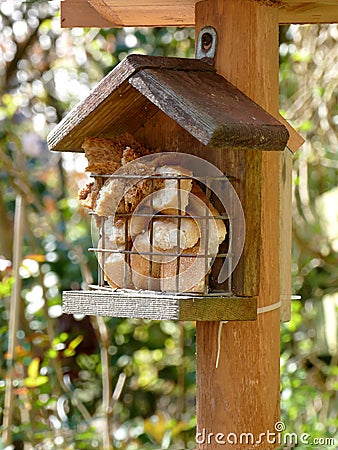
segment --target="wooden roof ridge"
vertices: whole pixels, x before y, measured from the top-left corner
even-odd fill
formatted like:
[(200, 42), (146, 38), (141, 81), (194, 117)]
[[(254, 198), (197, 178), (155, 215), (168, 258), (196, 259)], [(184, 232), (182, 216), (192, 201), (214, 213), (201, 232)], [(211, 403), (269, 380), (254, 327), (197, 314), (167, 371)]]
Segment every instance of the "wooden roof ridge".
[(104, 137), (115, 136), (124, 132), (133, 133), (160, 109), (189, 133), (205, 145), (211, 145), (217, 147), (241, 147), (264, 150), (283, 150), (287, 144), (289, 133), (281, 123), (215, 71), (212, 66), (200, 60), (193, 59), (138, 55), (129, 55), (98, 83), (85, 99), (69, 112), (57, 126), (52, 130), (47, 139), (50, 150), (73, 151), (82, 151), (81, 146), (85, 136), (100, 136)]

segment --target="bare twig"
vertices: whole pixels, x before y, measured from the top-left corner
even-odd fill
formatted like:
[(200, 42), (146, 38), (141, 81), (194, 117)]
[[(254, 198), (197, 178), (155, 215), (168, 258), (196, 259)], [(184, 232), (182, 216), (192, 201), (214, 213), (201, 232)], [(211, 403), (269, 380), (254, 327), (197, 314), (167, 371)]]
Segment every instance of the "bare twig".
[[(65, 382), (63, 371), (59, 360), (60, 359), (56, 358), (51, 361), (60, 387), (62, 391), (66, 393), (73, 406), (77, 408), (85, 421), (90, 422), (92, 418), (91, 414), (89, 412), (83, 403), (72, 389), (69, 383)], [(54, 327), (49, 317), (48, 312), (48, 307), (45, 301), (44, 308), (44, 312), (46, 317), (47, 323), (47, 333), (49, 342), (52, 343), (55, 338), (55, 334)], [(46, 293), (46, 288), (44, 285), (41, 275), (40, 276), (40, 285), (42, 286), (44, 298), (47, 298)], [(60, 390), (57, 394), (61, 394)]]
[(0, 218), (1, 216), (0, 225), (0, 255), (1, 255), (10, 260), (12, 259), (12, 237), (11, 224), (7, 214), (7, 211), (3, 196), (2, 189), (0, 185)]
[(24, 211), (25, 207), (23, 198), (17, 194), (15, 212), (14, 233), (13, 254), (13, 268), (14, 282), (11, 299), (10, 308), (9, 331), (7, 359), (8, 369), (6, 375), (6, 385), (3, 422), (3, 439), (7, 447), (12, 444), (12, 430), (14, 403), (14, 388), (13, 384), (14, 378), (14, 364), (16, 356), (17, 333), (19, 324), (21, 289), (21, 279), (19, 273), (22, 257), (24, 222)]
[[(110, 450), (112, 446), (110, 431), (111, 429), (112, 411), (111, 400), (112, 396), (111, 377), (111, 369), (109, 363), (109, 346), (110, 340), (107, 326), (103, 318), (99, 316), (91, 316), (91, 322), (96, 333), (100, 346), (102, 378), (102, 405), (105, 423), (105, 431), (103, 437), (103, 445), (102, 450)], [(87, 266), (82, 248), (76, 246), (76, 251), (83, 279), (87, 286), (93, 283), (92, 276)]]

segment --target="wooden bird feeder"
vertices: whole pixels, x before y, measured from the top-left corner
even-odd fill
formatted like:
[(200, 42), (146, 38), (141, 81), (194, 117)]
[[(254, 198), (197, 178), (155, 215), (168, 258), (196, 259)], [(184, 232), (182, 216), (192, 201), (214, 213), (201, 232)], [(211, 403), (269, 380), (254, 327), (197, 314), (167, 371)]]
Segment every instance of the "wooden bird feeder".
[[(259, 274), (260, 240), (256, 238), (260, 234), (261, 201), (256, 194), (261, 178), (261, 168), (257, 167), (255, 172), (236, 167), (236, 162), (227, 157), (229, 150), (235, 150), (234, 155), (249, 151), (248, 158), (256, 152), (267, 151), (283, 151), (288, 141), (289, 133), (283, 125), (217, 73), (213, 66), (201, 60), (130, 55), (102, 80), (82, 102), (70, 112), (48, 137), (49, 149), (61, 151), (82, 151), (82, 143), (87, 136), (114, 137), (127, 132), (149, 147), (194, 155), (215, 164), (231, 180), (242, 203), (247, 221), (246, 234), (243, 225), (236, 216), (235, 207), (230, 206), (232, 217), (224, 216), (229, 233), (227, 249), (219, 252), (205, 286), (203, 294), (193, 295), (180, 291), (179, 283), (174, 293), (125, 289), (127, 285), (121, 282), (121, 289), (110, 289), (106, 286), (96, 286), (90, 291), (69, 291), (63, 293), (64, 312), (124, 317), (136, 317), (157, 319), (204, 320), (252, 320), (256, 318), (256, 300), (259, 290)], [(219, 276), (221, 255), (225, 258), (231, 248), (233, 253), (234, 241), (245, 238), (245, 250), (233, 274), (225, 277), (222, 283), (210, 282)], [(201, 181), (207, 168), (201, 167), (198, 174), (194, 169), (193, 177)], [(181, 268), (184, 264), (185, 256), (177, 256), (177, 262), (181, 259)], [(130, 247), (126, 247), (124, 256), (130, 255)], [(178, 220), (183, 220), (186, 216), (180, 215)], [(97, 253), (104, 251), (96, 248)]]
[[(89, 135), (113, 136), (128, 131), (149, 147), (177, 151), (198, 156), (212, 163), (228, 176), (242, 203), (247, 226), (244, 251), (232, 278), (232, 295), (196, 299), (189, 295), (184, 299), (160, 299), (173, 302), (168, 308), (170, 317), (196, 320), (197, 450), (239, 449), (258, 448), (266, 450), (279, 448), (277, 423), (280, 419), (280, 341), (280, 318), (288, 318), (290, 314), (291, 270), (291, 192), (292, 154), (304, 141), (279, 115), (278, 59), (279, 55), (279, 24), (306, 23), (330, 23), (338, 21), (338, 8), (336, 0), (151, 0), (122, 2), (115, 0), (62, 0), (61, 5), (61, 27), (195, 26), (196, 34), (207, 27), (213, 27), (219, 37), (213, 67), (201, 61), (131, 56), (111, 72), (78, 107), (74, 109), (50, 135), (49, 143), (51, 150), (68, 151), (81, 151), (82, 140)], [(96, 292), (94, 306), (83, 293), (66, 299), (68, 311), (107, 314), (115, 308), (111, 305), (120, 298), (103, 292)], [(287, 134), (279, 122), (285, 125), (291, 135), (286, 148)], [(231, 320), (223, 328), (222, 334), (219, 320)], [(250, 434), (255, 441), (249, 442), (240, 439)], [(246, 305), (240, 312), (238, 304)]]

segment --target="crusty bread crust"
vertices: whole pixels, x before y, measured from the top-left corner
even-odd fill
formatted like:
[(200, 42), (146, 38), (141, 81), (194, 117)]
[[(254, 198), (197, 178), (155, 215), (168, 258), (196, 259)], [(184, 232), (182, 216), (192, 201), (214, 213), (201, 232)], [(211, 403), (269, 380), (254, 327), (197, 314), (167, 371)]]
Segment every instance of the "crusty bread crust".
[(149, 239), (149, 232), (138, 234), (131, 251), (138, 252), (130, 255), (130, 263), (133, 283), (136, 289), (140, 289), (145, 290), (149, 289), (156, 290), (160, 290), (160, 286), (161, 264), (153, 260), (156, 259), (149, 256), (141, 256), (142, 252), (151, 252), (151, 247)]
[[(127, 264), (125, 254), (121, 253), (126, 249), (126, 245), (117, 245), (110, 240), (109, 239), (105, 239), (104, 249), (109, 250), (119, 250), (120, 253), (114, 253), (98, 251), (97, 254), (98, 261), (101, 267), (103, 267), (105, 280), (107, 281), (112, 288), (133, 288), (130, 269), (129, 265)], [(101, 237), (98, 243), (98, 249), (103, 249)]]
[[(193, 247), (196, 245), (200, 237), (200, 233), (199, 228), (194, 219), (184, 218), (186, 217), (180, 219), (180, 225), (178, 219), (162, 217), (161, 217), (153, 221), (153, 245), (156, 250), (163, 251), (171, 250), (179, 246), (180, 249), (185, 249)], [(180, 234), (179, 239), (178, 238), (178, 233)]]
[(80, 190), (78, 194), (81, 205), (86, 208), (93, 210), (95, 206), (97, 198), (102, 187), (104, 183), (104, 179), (101, 177), (95, 177), (94, 181), (89, 183), (83, 188)]
[[(132, 160), (149, 153), (149, 150), (140, 143), (132, 136), (127, 133), (114, 138), (86, 137), (82, 145), (86, 157), (90, 166), (99, 164), (103, 170), (106, 165), (106, 172), (100, 172), (108, 174), (114, 172), (110, 172), (112, 162), (120, 165), (126, 163), (128, 159)], [(131, 152), (124, 153), (128, 147)], [(131, 156), (133, 151), (134, 157)], [(88, 167), (86, 170), (91, 171)]]
[[(219, 212), (210, 201), (208, 201), (206, 196), (204, 192), (198, 185), (194, 180), (192, 186), (191, 194), (194, 195), (201, 200), (206, 205), (210, 212), (214, 216), (220, 216)], [(214, 218), (217, 229), (218, 239), (219, 246), (223, 242), (226, 236), (227, 232), (226, 227), (223, 220), (219, 218)], [(195, 203), (193, 201), (187, 208), (187, 212), (192, 215), (204, 215), (199, 211), (194, 210)]]
[(189, 193), (192, 187), (192, 180), (190, 179), (183, 178), (179, 181), (170, 177), (186, 176), (191, 178), (192, 172), (184, 168), (177, 166), (164, 165), (156, 168), (156, 173), (164, 177), (164, 184), (163, 189), (157, 191), (152, 198), (152, 204), (155, 210), (159, 211), (163, 214), (171, 215), (176, 214), (184, 214), (189, 200)]
[[(135, 160), (151, 152), (129, 135), (125, 135), (114, 139), (87, 137), (82, 145), (89, 163), (87, 170), (97, 174), (93, 181), (78, 193), (82, 205), (94, 211), (97, 219), (104, 220), (102, 216), (109, 218), (105, 222), (105, 249), (121, 249), (121, 253), (104, 253), (104, 262), (105, 278), (112, 287), (120, 287), (142, 289), (149, 289), (176, 292), (177, 257), (168, 255), (179, 253), (179, 292), (205, 292), (205, 272), (210, 270), (211, 256), (207, 261), (202, 257), (196, 257), (205, 251), (214, 256), (226, 235), (226, 229), (223, 219), (217, 218), (207, 223), (203, 218), (194, 220), (188, 216), (220, 216), (219, 212), (207, 198), (204, 192), (192, 178), (192, 172), (180, 166), (180, 156), (173, 152), (159, 157), (155, 154), (151, 161), (146, 164)], [(150, 215), (157, 214), (152, 225), (152, 239), (153, 251), (160, 252), (161, 256), (148, 256), (142, 253), (151, 252), (149, 218), (140, 216), (126, 219), (123, 214), (132, 214), (135, 210), (140, 212), (145, 211)], [(109, 175), (115, 173), (121, 166), (126, 177), (105, 178), (99, 175)], [(122, 250), (131, 250), (136, 253), (127, 258)], [(166, 216), (178, 214), (183, 216), (179, 219)], [(102, 263), (102, 252), (98, 252), (98, 261)], [(178, 226), (180, 222), (180, 238), (178, 243)], [(179, 182), (174, 177), (183, 176)], [(127, 175), (137, 175), (136, 179)], [(209, 237), (204, 236), (209, 229)], [(127, 164), (134, 161), (130, 168)]]
[[(195, 256), (183, 256), (186, 254), (194, 254), (196, 255), (200, 253), (199, 243), (192, 248), (187, 249), (183, 251), (181, 256), (179, 256), (178, 292), (182, 292), (203, 293), (205, 285), (205, 262), (204, 258), (198, 258)], [(177, 286), (176, 274), (177, 272), (177, 259), (161, 265), (161, 291), (166, 292), (176, 292)], [(194, 263), (193, 272), (191, 267)]]
[[(86, 137), (82, 145), (86, 157), (88, 161), (88, 165), (85, 171), (100, 175), (109, 175), (115, 173), (120, 167), (142, 156), (149, 154), (149, 150), (141, 144), (132, 136), (127, 134), (113, 138)], [(104, 183), (104, 179), (96, 176), (93, 182), (88, 183), (84, 188), (79, 191), (79, 199), (82, 206), (89, 209), (94, 209), (98, 195)], [(125, 212), (125, 208), (121, 206), (119, 212)]]

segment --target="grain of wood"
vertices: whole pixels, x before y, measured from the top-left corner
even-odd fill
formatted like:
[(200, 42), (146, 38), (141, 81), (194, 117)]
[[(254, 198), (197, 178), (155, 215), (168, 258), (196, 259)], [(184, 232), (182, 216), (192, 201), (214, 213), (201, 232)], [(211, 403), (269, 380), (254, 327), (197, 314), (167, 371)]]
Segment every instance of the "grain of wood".
[(289, 1), (289, 2), (285, 4), (285, 7), (281, 8), (279, 14), (279, 24), (299, 24), (332, 23), (338, 23), (338, 6), (336, 2), (332, 1), (333, 2), (301, 1)]
[[(213, 322), (197, 323), (197, 424), (199, 430), (204, 429), (216, 433), (221, 432), (225, 434), (232, 432), (239, 436), (242, 432), (252, 432), (255, 436), (264, 430), (274, 430), (274, 424), (279, 418), (279, 310), (259, 315), (256, 322), (228, 323), (223, 328), (219, 368), (214, 368), (217, 352), (218, 324)], [(247, 0), (204, 1), (197, 4), (196, 19), (197, 31), (208, 24), (214, 26), (218, 33), (218, 47), (215, 65), (217, 71), (274, 115), (278, 115), (278, 10)], [(245, 176), (254, 179), (255, 171), (261, 179), (261, 185), (252, 184), (252, 194), (261, 198), (260, 230), (256, 238), (261, 244), (259, 257), (260, 269), (258, 307), (262, 307), (277, 302), (280, 294), (279, 247), (279, 154), (274, 152), (257, 152), (251, 165), (244, 159), (241, 163), (246, 167)], [(206, 443), (198, 445), (199, 450), (211, 450), (232, 447), (214, 442), (210, 445)], [(277, 447), (264, 441), (254, 447), (267, 450)], [(248, 449), (247, 443), (236, 445), (238, 449)], [(250, 203), (250, 191), (245, 199)], [(247, 228), (253, 225), (247, 219)]]
[(291, 272), (292, 254), (292, 158), (293, 154), (289, 151), (286, 151), (280, 154), (280, 238), (280, 289), (282, 305), (281, 310), (281, 321), (285, 322), (291, 320), (291, 292), (292, 276)]
[[(62, 28), (73, 27), (100, 27), (98, 28), (133, 26), (195, 26), (194, 8), (198, 0), (131, 0), (124, 2), (117, 0), (62, 0), (61, 5), (61, 24)], [(255, 0), (258, 4), (275, 5), (278, 10), (278, 19), (280, 24), (303, 23), (333, 23), (338, 22), (338, 6), (336, 0)]]
[(283, 150), (288, 140), (288, 133), (285, 127), (239, 91), (222, 77), (214, 73), (191, 71), (166, 71), (162, 69), (145, 69), (130, 78), (130, 83), (158, 107), (205, 145), (226, 148), (240, 148), (266, 150)]
[(278, 118), (279, 122), (283, 124), (287, 129), (289, 133), (289, 139), (287, 145), (287, 146), (292, 153), (294, 153), (298, 150), (305, 141), (303, 137), (294, 129), (284, 117), (279, 114)]
[(153, 116), (158, 108), (162, 110), (203, 144), (226, 148), (249, 148), (253, 150), (283, 150), (288, 139), (288, 133), (285, 127), (222, 77), (216, 74), (211, 66), (199, 60), (153, 57), (132, 55), (124, 60), (97, 85), (88, 96), (65, 117), (61, 123), (52, 130), (47, 139), (50, 150), (75, 151), (82, 151), (83, 140), (88, 136), (113, 137), (126, 132), (133, 134)]
[[(260, 152), (253, 152), (240, 149), (227, 149), (206, 147), (175, 122), (160, 111), (141, 128), (137, 132), (135, 137), (149, 147), (160, 148), (170, 151), (176, 151), (183, 152), (203, 158), (222, 170), (224, 174), (230, 178), (243, 206), (247, 223), (251, 225), (246, 230), (246, 240), (243, 254), (232, 276), (232, 285), (233, 293), (238, 296), (257, 296), (259, 289), (259, 284), (260, 264), (259, 264), (261, 241), (259, 237), (261, 233), (261, 200), (260, 196), (261, 174), (261, 161)], [(218, 274), (219, 269), (218, 264), (222, 262), (216, 260), (212, 268), (213, 274)], [(219, 289), (227, 290), (227, 281), (222, 285), (218, 286)], [(228, 211), (230, 215), (235, 216), (235, 211)], [(246, 158), (246, 152), (251, 156)], [(235, 222), (233, 226), (239, 226)]]
[(68, 314), (78, 314), (149, 319), (156, 320), (188, 320), (197, 321), (212, 320), (216, 321), (223, 320), (229, 321), (238, 320), (255, 320), (257, 316), (257, 299), (253, 297), (239, 297), (221, 296), (213, 298), (207, 297), (200, 297), (178, 296), (152, 292), (148, 293), (143, 292), (117, 290), (112, 292), (90, 290), (88, 291), (63, 291), (63, 311)]
[(81, 152), (83, 139), (87, 136), (99, 136), (111, 137), (128, 131), (132, 133), (138, 128), (156, 112), (154, 105), (131, 87), (128, 81), (131, 76), (142, 69), (154, 67), (165, 69), (181, 70), (214, 71), (212, 67), (200, 61), (192, 61), (188, 59), (178, 58), (148, 57), (141, 55), (131, 55), (117, 66), (105, 77), (98, 84), (87, 97), (68, 113), (66, 117), (52, 130), (47, 139), (50, 150)]
[(62, 28), (80, 27), (86, 27), (109, 28), (113, 26), (111, 22), (103, 17), (87, 0), (64, 0), (60, 2), (60, 20)]

